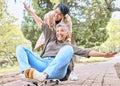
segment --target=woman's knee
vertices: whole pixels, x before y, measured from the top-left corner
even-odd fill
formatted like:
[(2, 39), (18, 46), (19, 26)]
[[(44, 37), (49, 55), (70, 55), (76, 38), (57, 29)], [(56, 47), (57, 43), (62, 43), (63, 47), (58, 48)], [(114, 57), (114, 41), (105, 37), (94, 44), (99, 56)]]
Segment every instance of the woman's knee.
[(64, 50), (73, 54), (74, 52), (73, 47), (69, 45), (66, 45), (62, 48), (66, 49)]
[(24, 46), (22, 45), (18, 45), (16, 49), (16, 53), (19, 52), (24, 49)]

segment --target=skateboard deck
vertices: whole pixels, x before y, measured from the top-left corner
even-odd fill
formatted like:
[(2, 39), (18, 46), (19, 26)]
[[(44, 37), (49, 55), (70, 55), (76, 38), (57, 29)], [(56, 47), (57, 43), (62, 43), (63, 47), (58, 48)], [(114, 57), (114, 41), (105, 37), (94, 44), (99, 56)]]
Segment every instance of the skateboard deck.
[[(30, 82), (30, 84), (28, 83), (27, 82), (26, 86), (41, 86), (53, 85), (57, 85), (61, 82), (60, 81), (59, 79), (47, 79), (43, 82), (38, 81), (38, 80), (26, 78), (22, 78), (23, 81)], [(33, 85), (31, 85), (31, 84), (32, 84)]]

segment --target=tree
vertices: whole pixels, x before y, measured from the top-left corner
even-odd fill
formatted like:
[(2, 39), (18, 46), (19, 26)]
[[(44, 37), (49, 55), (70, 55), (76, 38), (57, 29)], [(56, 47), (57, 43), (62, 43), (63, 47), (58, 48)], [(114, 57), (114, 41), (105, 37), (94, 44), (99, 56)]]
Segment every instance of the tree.
[[(73, 26), (73, 33), (75, 38), (78, 45), (83, 46), (87, 48), (94, 47), (94, 46), (98, 46), (105, 41), (108, 37), (108, 35), (105, 26), (106, 28), (107, 23), (109, 20), (111, 15), (111, 11), (108, 8), (108, 6), (114, 8), (113, 1), (114, 0), (107, 1), (109, 0), (33, 0), (30, 5), (31, 6), (33, 6), (33, 8), (35, 12), (39, 16), (43, 19), (44, 14), (50, 10), (52, 10), (60, 1), (64, 2), (68, 4), (70, 8), (70, 13), (72, 18)], [(32, 47), (34, 47), (35, 43), (38, 38), (40, 34), (39, 30), (33, 19), (28, 15), (25, 15), (24, 19), (26, 20), (24, 22), (23, 20), (22, 30), (24, 34), (25, 37), (32, 42)]]
[(119, 45), (120, 41), (120, 34), (119, 36), (120, 32), (120, 20), (110, 20), (107, 26), (107, 30), (109, 35), (109, 37), (106, 41), (106, 42), (102, 44), (100, 48), (101, 48), (102, 51), (117, 51), (115, 50), (120, 51), (120, 43)]
[[(25, 37), (26, 38), (31, 41), (32, 47), (33, 49), (34, 47), (36, 42), (41, 32), (40, 31), (37, 25), (33, 19), (32, 17), (31, 19), (31, 16), (25, 12), (24, 19), (24, 21), (22, 23), (22, 31)], [(46, 12), (50, 11), (52, 8), (52, 3), (48, 0), (34, 0), (36, 1), (33, 0), (32, 3), (32, 7), (30, 4), (31, 10), (33, 8), (35, 13), (43, 19), (44, 16)]]
[(106, 31), (105, 27), (110, 17), (110, 12), (106, 9), (106, 5), (104, 1), (104, 0), (100, 1), (102, 0), (91, 0), (93, 1), (87, 0), (76, 0), (78, 1), (74, 1), (71, 5), (70, 3), (71, 10), (73, 7), (73, 11), (70, 13), (77, 19), (76, 22), (73, 22), (73, 27), (75, 28), (73, 28), (77, 44), (85, 47), (88, 48), (96, 46), (98, 46), (105, 41), (108, 37), (107, 31)]
[[(32, 17), (31, 19), (31, 16), (25, 12), (24, 17), (24, 21), (22, 23), (22, 31), (25, 37), (26, 38), (31, 41), (32, 45), (32, 47), (33, 49), (39, 36), (41, 32), (40, 31), (38, 27), (33, 19)], [(54, 6), (60, 1), (58, 0), (59, 1), (54, 0), (56, 1), (52, 0), (32, 0), (32, 1), (31, 3), (30, 1), (29, 7), (31, 7), (31, 9), (35, 9), (33, 11), (39, 16), (43, 19), (43, 18), (45, 14), (46, 13), (54, 8)], [(32, 6), (31, 4), (32, 3)]]
[(17, 20), (6, 11), (7, 7), (5, 1), (3, 0), (1, 1), (0, 2), (0, 6), (1, 4), (0, 11), (0, 57), (5, 57), (15, 55), (16, 46), (20, 44), (22, 44), (27, 45), (28, 43), (24, 37), (19, 27), (15, 25), (14, 26), (14, 22)]

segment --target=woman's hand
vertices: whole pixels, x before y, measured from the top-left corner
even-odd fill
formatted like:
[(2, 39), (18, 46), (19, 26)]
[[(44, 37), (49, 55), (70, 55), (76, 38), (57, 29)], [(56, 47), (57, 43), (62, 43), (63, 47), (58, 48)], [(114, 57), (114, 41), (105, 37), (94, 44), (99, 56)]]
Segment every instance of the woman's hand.
[(23, 3), (25, 10), (29, 13), (32, 11), (27, 7), (25, 3)]
[(43, 21), (42, 20), (42, 19), (33, 12), (30, 10), (31, 9), (27, 7), (25, 3), (23, 3), (24, 7), (29, 14), (30, 12), (31, 16), (32, 16), (39, 27), (40, 29)]
[(109, 53), (105, 53), (104, 56), (106, 58), (114, 57), (114, 55), (115, 55), (119, 52), (107, 52)]
[(115, 55), (119, 52), (113, 52), (103, 53), (96, 51), (93, 50), (89, 52), (89, 56), (96, 57), (103, 57), (107, 58), (114, 57), (114, 55)]

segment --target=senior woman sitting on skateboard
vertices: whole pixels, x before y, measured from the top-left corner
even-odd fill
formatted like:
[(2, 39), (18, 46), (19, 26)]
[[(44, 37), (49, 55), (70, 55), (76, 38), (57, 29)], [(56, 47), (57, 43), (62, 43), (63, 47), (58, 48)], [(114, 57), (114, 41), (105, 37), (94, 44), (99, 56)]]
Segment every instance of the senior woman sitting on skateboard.
[(35, 54), (31, 51), (25, 47), (20, 45), (20, 46), (17, 47), (16, 52), (17, 57), (20, 67), (21, 71), (25, 76), (27, 78), (38, 80), (38, 81), (43, 82), (47, 79), (62, 79), (66, 75), (67, 69), (71, 59), (72, 59), (73, 54), (89, 58), (92, 56), (93, 57), (103, 57), (108, 58), (112, 57), (117, 54), (117, 52), (103, 53), (98, 52), (93, 50), (88, 50), (82, 49), (74, 45), (68, 43), (66, 40), (68, 36), (68, 27), (64, 22), (60, 22), (60, 23), (56, 25), (55, 31), (51, 30), (47, 24), (43, 22), (41, 22), (42, 27), (41, 29), (45, 36), (45, 46), (43, 52), (41, 56), (39, 56)]

